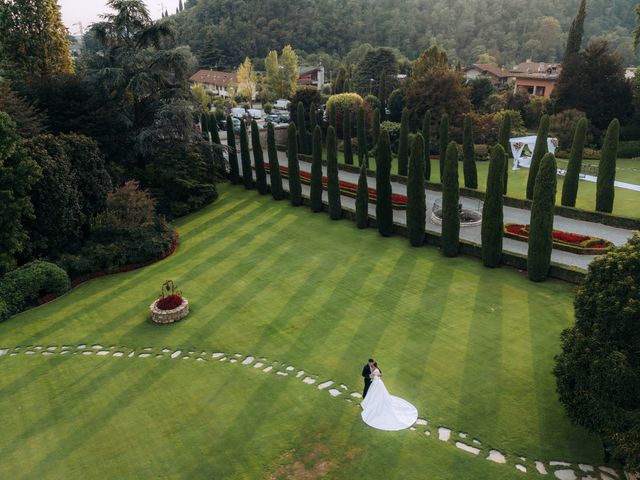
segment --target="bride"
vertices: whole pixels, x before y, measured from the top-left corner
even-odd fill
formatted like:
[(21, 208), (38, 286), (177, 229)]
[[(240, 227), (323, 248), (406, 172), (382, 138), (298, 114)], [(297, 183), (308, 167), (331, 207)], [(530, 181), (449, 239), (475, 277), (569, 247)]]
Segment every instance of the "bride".
[(382, 430), (393, 431), (405, 429), (414, 424), (417, 419), (417, 410), (413, 405), (401, 398), (390, 395), (385, 386), (381, 378), (381, 372), (376, 362), (374, 362), (371, 376), (372, 382), (365, 398), (361, 404), (363, 410), (361, 413), (362, 418), (365, 423), (375, 428)]

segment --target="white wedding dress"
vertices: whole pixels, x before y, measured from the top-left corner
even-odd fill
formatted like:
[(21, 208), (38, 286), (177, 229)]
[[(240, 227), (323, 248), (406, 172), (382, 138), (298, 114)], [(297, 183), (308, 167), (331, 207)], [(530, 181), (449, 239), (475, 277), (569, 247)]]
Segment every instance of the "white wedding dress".
[(401, 398), (390, 395), (380, 377), (380, 371), (376, 368), (372, 373), (373, 380), (365, 398), (361, 404), (363, 410), (361, 414), (363, 421), (370, 426), (380, 430), (393, 431), (402, 430), (410, 427), (416, 422), (418, 415), (417, 410), (412, 404)]

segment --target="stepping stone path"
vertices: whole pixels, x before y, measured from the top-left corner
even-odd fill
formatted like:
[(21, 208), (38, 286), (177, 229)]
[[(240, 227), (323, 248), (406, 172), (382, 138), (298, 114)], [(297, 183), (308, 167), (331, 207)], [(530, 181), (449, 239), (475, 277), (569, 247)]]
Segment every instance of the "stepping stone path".
[[(81, 354), (85, 356), (105, 356), (136, 358), (136, 351), (121, 345), (117, 351), (115, 345), (107, 348), (100, 344), (92, 344), (89, 350), (86, 343), (76, 345), (50, 345), (45, 348), (41, 345), (22, 347), (0, 347), (0, 356), (12, 357), (20, 354), (33, 355), (38, 352), (45, 356), (72, 354)], [(305, 375), (305, 370), (296, 370), (294, 366), (278, 361), (269, 361), (265, 358), (261, 358), (257, 362), (255, 356), (249, 356), (236, 352), (228, 355), (222, 352), (213, 352), (210, 358), (255, 368), (267, 373), (274, 371), (279, 376), (288, 378), (289, 372), (304, 384), (313, 385), (317, 383), (317, 374)], [(553, 476), (560, 480), (620, 480), (620, 474), (610, 467), (600, 466), (597, 472), (595, 467), (585, 464), (578, 464), (579, 472), (573, 470), (572, 463), (554, 460), (547, 463), (553, 470)], [(168, 358), (163, 355), (171, 352), (170, 359), (194, 360), (198, 362), (207, 362), (208, 354), (205, 350), (198, 354), (193, 351), (184, 352), (180, 349), (174, 350), (166, 346), (155, 352), (153, 347), (145, 347), (137, 354), (137, 358)], [(361, 399), (362, 395), (356, 391), (351, 391), (345, 383), (337, 384), (331, 379), (317, 385), (319, 391), (326, 391), (333, 398), (339, 397), (350, 403), (354, 403), (352, 399)], [(480, 440), (471, 436), (467, 432), (459, 431), (456, 436), (461, 439), (471, 438), (472, 445), (458, 440), (448, 444), (477, 457), (483, 452)], [(508, 464), (506, 455), (495, 449), (490, 449), (485, 459), (500, 464)], [(450, 428), (441, 426), (437, 429), (439, 441), (449, 442), (454, 434)], [(549, 475), (547, 469), (542, 461), (535, 461), (535, 471), (540, 475)], [(419, 417), (409, 431), (418, 431), (417, 426), (428, 426), (428, 419)], [(525, 473), (529, 470), (523, 463), (512, 464), (520, 472)], [(429, 429), (419, 429), (427, 439), (433, 435)], [(593, 472), (593, 475), (579, 476), (582, 472)], [(519, 457), (524, 464), (527, 459)], [(343, 392), (348, 393), (342, 397)]]

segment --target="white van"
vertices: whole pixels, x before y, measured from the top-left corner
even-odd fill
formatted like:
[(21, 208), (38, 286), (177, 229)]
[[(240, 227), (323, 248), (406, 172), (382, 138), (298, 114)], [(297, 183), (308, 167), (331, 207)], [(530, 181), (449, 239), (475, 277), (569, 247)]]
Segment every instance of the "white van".
[(231, 116), (235, 118), (242, 119), (244, 118), (246, 114), (246, 110), (241, 107), (231, 108)]
[(247, 111), (252, 118), (253, 119), (258, 120), (262, 119), (263, 115), (263, 114), (262, 110), (256, 109), (249, 109)]

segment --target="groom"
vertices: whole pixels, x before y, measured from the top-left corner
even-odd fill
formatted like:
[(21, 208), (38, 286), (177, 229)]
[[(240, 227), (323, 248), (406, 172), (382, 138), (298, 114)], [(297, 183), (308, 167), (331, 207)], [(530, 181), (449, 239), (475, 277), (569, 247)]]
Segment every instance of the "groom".
[(367, 364), (363, 367), (362, 374), (363, 378), (364, 376), (364, 382), (363, 399), (365, 398), (371, 384), (371, 377), (370, 377), (373, 367), (374, 360), (370, 358)]

